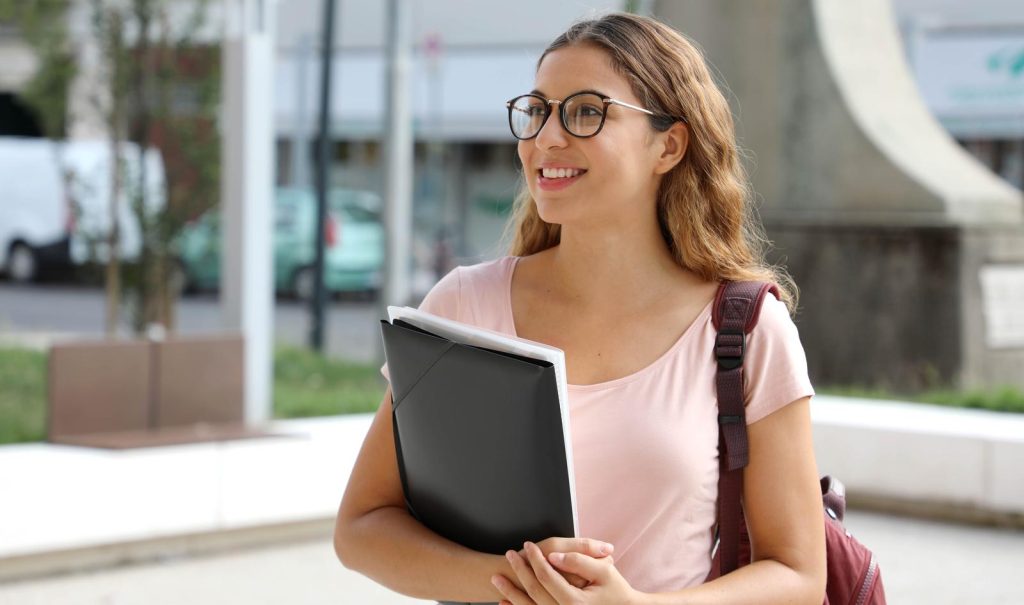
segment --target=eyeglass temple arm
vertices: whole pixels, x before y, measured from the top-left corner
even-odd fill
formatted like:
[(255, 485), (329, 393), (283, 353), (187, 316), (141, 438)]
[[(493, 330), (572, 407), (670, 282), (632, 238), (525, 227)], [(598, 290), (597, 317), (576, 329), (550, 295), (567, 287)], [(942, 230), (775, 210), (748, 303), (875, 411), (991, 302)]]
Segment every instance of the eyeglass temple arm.
[[(642, 112), (652, 116), (657, 116), (660, 115), (647, 109), (630, 104), (625, 102), (610, 98), (606, 98), (602, 100), (608, 103), (622, 106)], [(664, 114), (668, 117), (672, 117), (685, 123), (689, 123), (685, 116), (675, 116)]]
[(614, 99), (610, 98), (606, 98), (602, 100), (607, 103), (618, 105), (639, 111), (653, 116), (657, 114), (647, 109)]

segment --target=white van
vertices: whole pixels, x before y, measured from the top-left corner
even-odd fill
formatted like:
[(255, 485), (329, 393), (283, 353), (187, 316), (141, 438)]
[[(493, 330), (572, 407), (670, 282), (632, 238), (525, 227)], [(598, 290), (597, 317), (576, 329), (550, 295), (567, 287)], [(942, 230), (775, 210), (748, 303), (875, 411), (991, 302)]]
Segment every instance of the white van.
[[(107, 239), (111, 222), (111, 147), (108, 141), (52, 141), (45, 139), (0, 137), (0, 268), (12, 281), (25, 282), (35, 279), (43, 268), (49, 266), (78, 266), (88, 262), (105, 262), (109, 257)], [(140, 181), (140, 165), (137, 146), (124, 142), (121, 153), (125, 177), (119, 203), (120, 257), (129, 261), (137, 259), (141, 246), (140, 228), (131, 207), (134, 189)], [(145, 155), (147, 205), (151, 211), (159, 209), (165, 203), (164, 172), (159, 152), (151, 149)]]

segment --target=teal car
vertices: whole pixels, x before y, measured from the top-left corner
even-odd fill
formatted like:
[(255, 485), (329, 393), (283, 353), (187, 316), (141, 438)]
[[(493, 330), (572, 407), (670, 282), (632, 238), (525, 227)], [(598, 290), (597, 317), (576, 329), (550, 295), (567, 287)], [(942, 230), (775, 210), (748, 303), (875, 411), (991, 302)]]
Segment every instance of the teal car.
[[(334, 189), (329, 192), (327, 221), (325, 227), (324, 283), (329, 293), (353, 292), (372, 293), (379, 289), (384, 250), (384, 236), (380, 218), (380, 197), (370, 192), (341, 189)], [(314, 280), (316, 199), (313, 191), (294, 188), (277, 188), (274, 198), (273, 266), (275, 290), (307, 300), (313, 296)], [(177, 243), (181, 277), (185, 291), (214, 290), (220, 286), (221, 256), (220, 212), (215, 209), (204, 214), (184, 230)]]

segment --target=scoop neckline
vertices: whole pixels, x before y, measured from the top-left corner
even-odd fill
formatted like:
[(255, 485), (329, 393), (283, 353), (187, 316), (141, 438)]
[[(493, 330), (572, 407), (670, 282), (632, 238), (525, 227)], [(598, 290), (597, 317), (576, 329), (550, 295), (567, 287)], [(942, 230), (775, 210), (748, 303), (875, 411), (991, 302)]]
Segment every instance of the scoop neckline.
[[(629, 374), (609, 380), (590, 384), (572, 384), (567, 382), (567, 388), (571, 391), (596, 391), (610, 389), (636, 380), (647, 374), (655, 371), (661, 366), (689, 339), (689, 335), (697, 330), (697, 326), (706, 323), (710, 318), (714, 301), (712, 298), (672, 345), (663, 353), (649, 364)], [(507, 263), (505, 282), (505, 314), (512, 335), (517, 338), (522, 338), (516, 329), (511, 299), (511, 291), (512, 281), (517, 264), (522, 257), (518, 256), (510, 256), (511, 261)]]

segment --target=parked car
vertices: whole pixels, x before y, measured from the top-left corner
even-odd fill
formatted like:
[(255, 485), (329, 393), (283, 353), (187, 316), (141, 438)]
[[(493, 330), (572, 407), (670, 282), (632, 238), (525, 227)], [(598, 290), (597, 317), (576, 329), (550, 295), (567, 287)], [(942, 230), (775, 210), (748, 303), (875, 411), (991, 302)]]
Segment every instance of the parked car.
[[(325, 231), (324, 283), (329, 292), (375, 292), (379, 287), (384, 251), (383, 229), (380, 220), (380, 197), (370, 192), (341, 189), (335, 189), (329, 192), (328, 216)], [(291, 294), (306, 301), (312, 297), (314, 284), (316, 198), (312, 191), (294, 188), (278, 188), (274, 196), (274, 284), (277, 292)], [(213, 290), (219, 288), (221, 265), (220, 210), (213, 209), (200, 217), (184, 231), (178, 242), (180, 265), (186, 290)]]
[[(12, 282), (34, 281), (44, 269), (80, 266), (88, 262), (105, 262), (109, 257), (107, 240), (111, 224), (111, 147), (106, 141), (52, 141), (47, 139), (0, 137), (0, 183), (4, 184), (0, 198), (0, 268)], [(120, 258), (129, 261), (136, 259), (141, 248), (141, 233), (131, 209), (133, 189), (141, 179), (138, 146), (124, 142), (121, 154), (126, 184), (119, 197)], [(151, 210), (161, 207), (165, 200), (163, 165), (158, 151), (148, 150), (145, 155), (147, 202)]]

